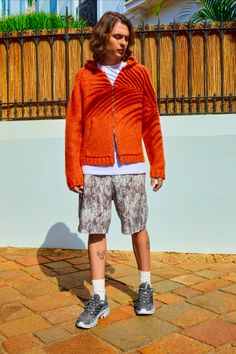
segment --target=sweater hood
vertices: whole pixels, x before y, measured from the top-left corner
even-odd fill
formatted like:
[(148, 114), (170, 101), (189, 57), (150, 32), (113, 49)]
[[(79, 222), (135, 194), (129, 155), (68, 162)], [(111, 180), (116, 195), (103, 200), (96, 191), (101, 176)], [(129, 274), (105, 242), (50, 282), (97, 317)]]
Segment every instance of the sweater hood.
[[(85, 68), (91, 71), (97, 71), (101, 69), (97, 66), (97, 62), (94, 60), (87, 60), (85, 63)], [(126, 66), (123, 68), (129, 68), (134, 66), (138, 64), (137, 60), (133, 57), (131, 56), (127, 59), (126, 63), (127, 62)]]

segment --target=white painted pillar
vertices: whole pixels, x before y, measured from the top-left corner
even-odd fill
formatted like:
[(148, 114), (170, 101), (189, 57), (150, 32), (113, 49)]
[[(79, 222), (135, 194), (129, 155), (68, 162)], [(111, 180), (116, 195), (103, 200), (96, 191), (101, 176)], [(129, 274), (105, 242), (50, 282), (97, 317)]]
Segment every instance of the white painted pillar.
[(103, 12), (103, 1), (101, 0), (97, 0), (97, 19), (100, 20), (98, 19), (102, 16)]

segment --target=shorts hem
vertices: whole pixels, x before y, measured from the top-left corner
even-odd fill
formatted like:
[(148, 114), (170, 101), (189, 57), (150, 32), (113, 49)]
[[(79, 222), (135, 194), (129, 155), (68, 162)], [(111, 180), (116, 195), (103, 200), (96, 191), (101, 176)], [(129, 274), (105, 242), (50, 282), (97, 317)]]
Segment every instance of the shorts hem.
[(87, 230), (83, 228), (78, 228), (78, 232), (80, 233), (87, 234), (107, 234), (108, 232), (108, 230), (101, 230), (97, 231), (96, 229), (96, 231), (92, 230)]
[(139, 232), (145, 229), (146, 228), (146, 224), (144, 225), (141, 226), (141, 227), (126, 231), (128, 230), (126, 229), (127, 230), (122, 229), (121, 232), (122, 234), (127, 235), (131, 235), (135, 233)]

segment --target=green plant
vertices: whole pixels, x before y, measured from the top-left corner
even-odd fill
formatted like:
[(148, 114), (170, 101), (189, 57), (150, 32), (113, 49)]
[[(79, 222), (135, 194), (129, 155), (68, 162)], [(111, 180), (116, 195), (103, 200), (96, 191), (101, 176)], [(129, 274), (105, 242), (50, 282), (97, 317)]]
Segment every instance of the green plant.
[(71, 19), (70, 22), (70, 27), (75, 28), (82, 28), (86, 27), (87, 23), (88, 22), (84, 19), (80, 19), (74, 20), (76, 19)]
[(156, 16), (154, 15), (158, 16), (162, 8), (165, 3), (165, 0), (159, 0), (158, 2), (153, 9), (152, 14), (152, 15)]
[[(194, 1), (189, 1), (187, 5), (183, 7), (183, 9), (177, 14), (179, 15), (176, 20), (179, 22), (185, 21), (186, 17), (190, 15), (189, 20), (193, 22), (199, 22), (204, 21), (213, 22), (221, 22), (236, 21), (236, 0), (196, 0)], [(191, 16), (193, 8), (196, 3), (201, 9), (197, 11)]]
[[(12, 16), (5, 18), (0, 19), (0, 32), (24, 31), (29, 30), (33, 30), (54, 29), (65, 28), (66, 22), (65, 16), (58, 16), (55, 14), (47, 14), (43, 12), (37, 13), (32, 13), (24, 15), (18, 15)], [(74, 28), (84, 28), (87, 24), (86, 20), (82, 19), (75, 20), (73, 17), (69, 17), (69, 27)]]

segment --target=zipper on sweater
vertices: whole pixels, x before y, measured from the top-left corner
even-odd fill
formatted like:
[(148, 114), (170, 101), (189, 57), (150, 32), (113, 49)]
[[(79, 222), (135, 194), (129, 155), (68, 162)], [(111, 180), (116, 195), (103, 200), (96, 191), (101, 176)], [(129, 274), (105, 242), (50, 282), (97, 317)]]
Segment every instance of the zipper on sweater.
[(117, 146), (114, 146), (114, 152), (116, 147), (116, 149), (119, 156), (118, 147), (116, 136), (115, 126), (114, 113), (114, 84), (112, 84), (112, 139), (115, 140), (115, 145)]

